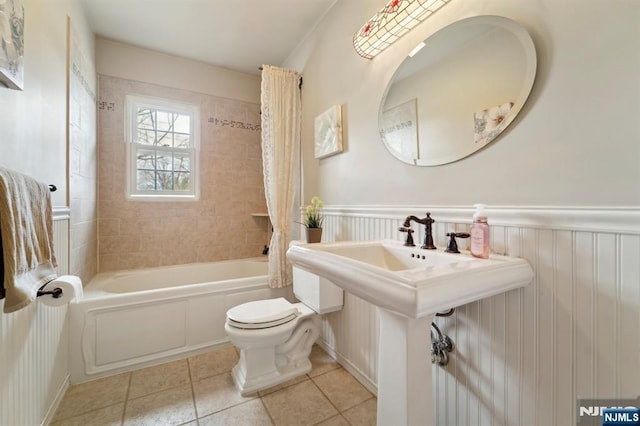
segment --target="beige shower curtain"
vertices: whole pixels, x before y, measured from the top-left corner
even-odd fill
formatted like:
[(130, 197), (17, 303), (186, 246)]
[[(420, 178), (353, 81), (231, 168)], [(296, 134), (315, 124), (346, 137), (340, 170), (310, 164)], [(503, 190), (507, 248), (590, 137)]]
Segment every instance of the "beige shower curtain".
[(267, 207), (273, 230), (269, 251), (269, 274), (268, 283), (270, 287), (277, 288), (292, 285), (292, 268), (286, 259), (286, 253), (291, 237), (292, 212), (297, 184), (296, 179), (296, 170), (299, 153), (300, 122), (301, 118), (300, 74), (294, 71), (265, 65), (262, 72), (261, 99), (262, 149), (265, 192)]

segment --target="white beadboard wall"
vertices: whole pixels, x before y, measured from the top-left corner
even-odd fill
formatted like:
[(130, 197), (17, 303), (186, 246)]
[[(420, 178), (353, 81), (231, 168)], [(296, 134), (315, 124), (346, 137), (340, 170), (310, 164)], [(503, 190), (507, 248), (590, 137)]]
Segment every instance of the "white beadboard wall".
[[(29, 306), (11, 314), (0, 314), (0, 425), (35, 425), (46, 423), (51, 414), (49, 411), (65, 389), (68, 378), (68, 352), (67, 307), (55, 308), (32, 302)], [(55, 208), (53, 221), (55, 251), (58, 263), (58, 275), (68, 274), (69, 265), (69, 208)]]
[[(456, 348), (447, 367), (434, 367), (434, 392), (438, 425), (560, 425), (577, 424), (577, 398), (634, 398), (640, 395), (640, 232), (640, 208), (587, 208), (503, 207), (488, 210), (493, 252), (527, 259), (537, 273), (534, 282), (528, 287), (459, 307), (453, 316), (436, 320), (442, 331), (453, 339)], [(445, 247), (445, 233), (451, 230), (468, 231), (474, 209), (453, 207), (430, 208), (414, 206), (392, 208), (379, 206), (326, 206), (323, 241), (356, 240), (405, 237), (397, 229), (408, 214), (423, 217), (428, 210), (434, 219), (434, 239), (437, 247)], [(343, 311), (324, 316), (322, 344), (374, 391), (376, 382), (378, 323), (375, 307), (347, 293)], [(413, 223), (415, 244), (422, 244), (423, 226)], [(459, 247), (466, 248), (466, 240), (459, 240)]]

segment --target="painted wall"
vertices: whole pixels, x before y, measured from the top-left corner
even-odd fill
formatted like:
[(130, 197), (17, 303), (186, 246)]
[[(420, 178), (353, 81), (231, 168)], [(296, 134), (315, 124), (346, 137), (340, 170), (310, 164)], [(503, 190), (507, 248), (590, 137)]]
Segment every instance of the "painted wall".
[[(633, 0), (616, 0), (615, 7), (603, 8), (595, 1), (564, 1), (454, 0), (372, 61), (358, 57), (351, 44), (353, 33), (386, 3), (382, 0), (341, 0), (284, 65), (304, 72), (302, 137), (305, 200), (317, 194), (327, 203), (326, 240), (401, 238), (397, 230), (403, 216), (431, 211), (437, 222), (436, 245), (444, 246), (444, 232), (468, 230), (473, 203), (482, 202), (497, 206), (513, 206), (489, 210), (493, 250), (528, 259), (537, 275), (530, 287), (457, 308), (456, 315), (439, 323), (459, 346), (449, 367), (435, 369), (434, 394), (438, 424), (570, 424), (576, 421), (575, 398), (636, 396), (637, 392), (635, 365), (640, 341), (637, 333), (640, 286), (637, 264), (640, 222), (640, 98), (639, 3)], [(538, 74), (530, 99), (513, 124), (495, 143), (466, 159), (444, 166), (420, 168), (403, 164), (388, 153), (378, 135), (378, 108), (387, 84), (398, 65), (419, 41), (455, 20), (482, 14), (503, 15), (523, 24), (532, 35), (538, 54)], [(337, 354), (342, 363), (373, 388), (377, 381), (377, 312), (366, 302), (347, 294), (344, 310), (324, 318), (323, 343)], [(345, 153), (322, 160), (313, 159), (313, 123), (315, 116), (335, 104), (343, 104)]]
[[(22, 0), (25, 11), (25, 91), (16, 91), (0, 88), (0, 164), (57, 186), (58, 190), (52, 197), (55, 212), (61, 211), (54, 222), (54, 241), (59, 263), (58, 274), (69, 274), (68, 246), (69, 225), (67, 204), (70, 192), (67, 176), (67, 21), (69, 17), (86, 52), (89, 64), (93, 64), (93, 35), (88, 28), (79, 0)], [(33, 303), (14, 314), (0, 314), (0, 424), (23, 425), (45, 423), (56, 400), (65, 388), (68, 376), (68, 353), (67, 308), (52, 308)]]
[(99, 74), (155, 84), (162, 86), (191, 91), (226, 98), (255, 103), (260, 103), (260, 77), (226, 69), (193, 60), (178, 57), (145, 49), (103, 38), (96, 37), (96, 66)]
[[(453, 1), (373, 60), (363, 59), (355, 53), (351, 41), (354, 32), (385, 4), (384, 0), (344, 0), (338, 2), (312, 35), (290, 56), (285, 65), (304, 72), (302, 129), (305, 198), (317, 193), (329, 204), (385, 204), (468, 205), (479, 202), (495, 205), (608, 205), (635, 206), (640, 204), (640, 129), (636, 121), (640, 113), (640, 53), (636, 42), (640, 34), (640, 5), (635, 0), (617, 0), (614, 7), (604, 8), (596, 1), (566, 1), (544, 0), (514, 2), (509, 0)], [(475, 155), (450, 165), (422, 168), (408, 166), (393, 158), (380, 142), (377, 125), (379, 101), (396, 68), (419, 41), (451, 22), (479, 14), (501, 15), (522, 23), (531, 34), (537, 49), (539, 66), (536, 82), (528, 102), (512, 126), (498, 141)], [(343, 104), (346, 149), (343, 154), (321, 160), (313, 159), (313, 119), (333, 104)]]

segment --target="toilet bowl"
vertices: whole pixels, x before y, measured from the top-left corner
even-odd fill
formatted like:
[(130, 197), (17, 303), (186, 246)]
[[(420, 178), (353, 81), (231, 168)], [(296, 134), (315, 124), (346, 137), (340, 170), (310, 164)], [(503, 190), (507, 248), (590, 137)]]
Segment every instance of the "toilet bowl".
[(227, 334), (232, 343), (240, 349), (240, 357), (238, 363), (232, 368), (232, 377), (237, 388), (243, 396), (268, 388), (311, 371), (310, 353), (314, 343), (320, 335), (321, 325), (321, 318), (319, 314), (340, 310), (343, 302), (343, 290), (328, 281), (307, 272), (294, 268), (294, 293), (301, 303), (291, 303), (284, 298), (253, 301), (236, 306), (228, 310), (225, 328)]

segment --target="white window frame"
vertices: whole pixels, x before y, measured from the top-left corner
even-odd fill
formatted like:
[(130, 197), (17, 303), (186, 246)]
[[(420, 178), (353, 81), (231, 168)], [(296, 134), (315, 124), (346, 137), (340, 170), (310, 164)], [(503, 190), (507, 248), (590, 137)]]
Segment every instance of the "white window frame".
[[(196, 105), (173, 101), (172, 100), (127, 94), (125, 104), (125, 137), (127, 165), (126, 170), (126, 197), (131, 200), (146, 201), (197, 201), (200, 197), (199, 161), (200, 133), (200, 108)], [(141, 190), (137, 189), (136, 180), (137, 172), (136, 153), (138, 149), (152, 149), (158, 151), (188, 153), (190, 157), (190, 191), (169, 191)], [(190, 134), (192, 143), (189, 148), (162, 147), (137, 143), (137, 113), (138, 107), (143, 107), (181, 114), (190, 116)]]

